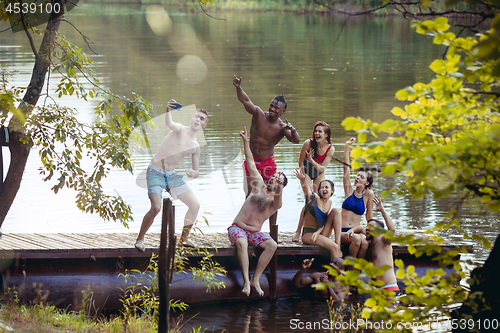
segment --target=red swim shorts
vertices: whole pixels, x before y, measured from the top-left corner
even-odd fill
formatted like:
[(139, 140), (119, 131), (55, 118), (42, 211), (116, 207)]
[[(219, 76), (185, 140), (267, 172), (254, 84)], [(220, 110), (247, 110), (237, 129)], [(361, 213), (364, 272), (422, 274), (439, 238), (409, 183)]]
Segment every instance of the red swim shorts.
[(259, 231), (253, 232), (247, 231), (238, 226), (235, 222), (228, 229), (228, 236), (232, 246), (238, 238), (245, 238), (251, 245), (257, 246), (262, 243), (272, 238), (270, 236), (263, 233)]
[[(261, 159), (255, 159), (254, 157), (255, 164), (260, 175), (262, 176), (265, 181), (269, 180), (276, 172), (277, 170), (277, 166), (275, 162), (275, 158), (274, 155), (272, 156), (267, 158)], [(243, 165), (247, 177), (250, 176), (248, 169), (247, 162), (248, 161), (244, 161)]]

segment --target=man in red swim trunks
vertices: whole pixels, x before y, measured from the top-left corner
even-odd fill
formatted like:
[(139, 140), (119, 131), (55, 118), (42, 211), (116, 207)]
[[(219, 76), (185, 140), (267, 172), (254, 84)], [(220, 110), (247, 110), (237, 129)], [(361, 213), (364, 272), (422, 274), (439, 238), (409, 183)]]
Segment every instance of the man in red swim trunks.
[[(241, 87), (241, 78), (234, 75), (233, 84), (236, 88), (237, 96), (247, 112), (252, 115), (252, 123), (250, 129), (250, 148), (254, 158), (257, 169), (262, 176), (264, 181), (268, 181), (276, 172), (276, 165), (274, 159), (274, 148), (280, 141), (284, 137), (294, 144), (300, 143), (299, 135), (295, 128), (286, 119), (286, 123), (279, 118), (286, 110), (287, 104), (283, 95), (278, 95), (271, 101), (268, 111), (264, 112), (259, 106), (255, 106)], [(244, 166), (246, 174), (246, 189), (245, 191), (248, 198), (251, 178), (249, 174), (246, 160)], [(271, 224), (276, 224), (277, 216), (277, 212), (269, 218)]]

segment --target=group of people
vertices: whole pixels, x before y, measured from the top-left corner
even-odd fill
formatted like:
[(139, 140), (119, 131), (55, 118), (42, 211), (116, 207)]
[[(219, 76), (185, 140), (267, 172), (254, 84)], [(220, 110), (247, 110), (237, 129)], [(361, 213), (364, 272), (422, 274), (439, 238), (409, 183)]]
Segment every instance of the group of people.
[[(348, 244), (350, 256), (371, 260), (376, 267), (391, 266), (379, 279), (385, 283), (383, 288), (396, 291), (397, 286), (393, 266), (392, 248), (389, 240), (382, 235), (372, 237), (368, 231), (377, 226), (394, 230), (394, 224), (384, 209), (381, 201), (371, 189), (373, 177), (369, 171), (359, 171), (352, 184), (350, 177), (350, 146), (355, 143), (354, 137), (345, 143), (343, 180), (345, 199), (341, 208), (332, 207), (331, 197), (334, 192), (334, 183), (325, 178), (325, 171), (336, 150), (331, 143), (331, 129), (327, 123), (319, 121), (314, 126), (311, 138), (303, 143), (299, 159), (299, 168), (293, 173), (300, 181), (305, 197), (305, 205), (300, 215), (297, 231), (292, 241), (301, 239), (303, 243), (318, 245), (330, 251), (331, 265), (343, 269), (341, 245)], [(259, 106), (254, 105), (241, 86), (241, 78), (234, 76), (233, 84), (236, 88), (237, 97), (252, 118), (249, 138), (246, 127), (239, 133), (243, 143), (245, 158), (244, 166), (246, 199), (228, 230), (229, 241), (236, 246), (243, 277), (243, 293), (248, 296), (253, 287), (260, 296), (265, 295), (258, 281), (277, 249), (277, 244), (270, 236), (261, 232), (262, 225), (268, 218), (271, 225), (276, 224), (277, 214), (282, 205), (282, 192), (288, 181), (283, 172), (278, 172), (274, 157), (274, 147), (285, 137), (294, 144), (301, 143), (298, 132), (287, 119), (283, 122), (280, 117), (286, 112), (287, 104), (283, 95), (276, 96), (271, 102), (267, 111), (263, 111)], [(186, 246), (195, 246), (188, 238), (191, 227), (197, 216), (200, 205), (193, 192), (184, 182), (181, 175), (173, 170), (185, 156), (192, 155), (192, 169), (186, 172), (187, 177), (196, 178), (199, 174), (200, 147), (196, 139), (196, 133), (208, 125), (208, 112), (199, 108), (191, 119), (190, 126), (185, 126), (172, 121), (171, 112), (176, 106), (176, 100), (169, 100), (166, 109), (166, 124), (171, 130), (159, 147), (147, 170), (148, 193), (151, 203), (151, 208), (144, 217), (135, 246), (139, 251), (145, 251), (144, 236), (161, 208), (162, 190), (167, 190), (173, 198), (178, 198), (188, 206), (181, 238), (182, 243)], [(250, 279), (249, 268), (248, 243), (262, 249), (253, 277)], [(310, 278), (302, 278), (302, 273), (294, 278), (296, 286), (301, 287), (316, 279), (315, 275)], [(373, 219), (374, 204), (381, 213), (386, 223)], [(365, 229), (361, 224), (361, 218), (364, 213), (369, 226)], [(305, 271), (313, 261), (309, 261), (302, 266)], [(339, 290), (338, 294), (343, 296), (343, 291)], [(334, 233), (334, 241), (329, 237)]]

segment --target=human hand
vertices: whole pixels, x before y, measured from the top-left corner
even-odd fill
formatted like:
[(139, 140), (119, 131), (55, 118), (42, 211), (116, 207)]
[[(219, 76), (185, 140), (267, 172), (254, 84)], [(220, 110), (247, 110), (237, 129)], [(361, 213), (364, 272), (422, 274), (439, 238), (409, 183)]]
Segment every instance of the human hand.
[(239, 133), (240, 136), (243, 140), (245, 142), (248, 140), (247, 135), (246, 125), (245, 127), (244, 125), (244, 130)]
[(310, 149), (306, 151), (306, 156), (309, 161), (313, 161), (314, 157), (314, 152), (313, 148), (310, 148)]
[(232, 75), (234, 76), (233, 83), (233, 84), (236, 88), (240, 88), (241, 86), (241, 77), (238, 78), (236, 75)]
[(186, 175), (190, 178), (197, 178), (199, 175), (199, 171), (198, 171), (191, 169), (186, 171)]
[(374, 211), (377, 211), (381, 212), (385, 210), (384, 209), (382, 201), (380, 197), (376, 196), (374, 196), (373, 201), (375, 205)]
[(305, 269), (309, 268), (312, 264), (314, 260), (314, 258), (310, 259), (304, 259), (302, 263), (302, 267)]
[(291, 131), (295, 131), (295, 129), (292, 125), (287, 119), (285, 119), (285, 123), (281, 122), (283, 123), (280, 124), (282, 128), (287, 129), (289, 129)]
[(311, 235), (311, 240), (312, 242), (316, 242), (316, 241), (318, 237), (320, 232), (319, 233), (319, 229), (318, 231), (314, 232), (312, 236)]
[(171, 100), (167, 102), (166, 111), (167, 112), (171, 111), (177, 102), (173, 99), (171, 99)]
[(346, 146), (349, 146), (355, 143), (356, 142), (356, 138), (352, 137), (354, 138), (350, 138), (346, 143)]
[(298, 168), (299, 169), (295, 169), (293, 174), (294, 174), (295, 177), (302, 181), (303, 180), (305, 180), (306, 176), (303, 170)]
[(351, 239), (352, 235), (353, 237), (354, 232), (352, 228), (346, 232), (348, 240), (349, 239)]
[(322, 274), (321, 273), (319, 280), (321, 280), (319, 281), (323, 283), (327, 283), (329, 282), (328, 279), (328, 273), (326, 272)]

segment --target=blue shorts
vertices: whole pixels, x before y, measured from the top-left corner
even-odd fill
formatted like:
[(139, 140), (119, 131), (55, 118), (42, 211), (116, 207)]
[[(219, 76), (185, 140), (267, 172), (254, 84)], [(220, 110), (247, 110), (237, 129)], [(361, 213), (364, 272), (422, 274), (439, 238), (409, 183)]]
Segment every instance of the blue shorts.
[(179, 174), (172, 170), (164, 170), (150, 163), (147, 170), (146, 176), (148, 191), (148, 195), (154, 193), (158, 193), (161, 195), (164, 190), (168, 191), (174, 200), (178, 195), (187, 192), (191, 190), (187, 184), (182, 180), (183, 176)]

